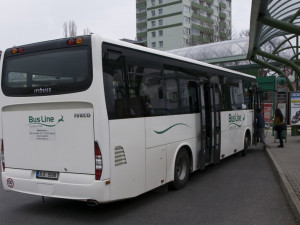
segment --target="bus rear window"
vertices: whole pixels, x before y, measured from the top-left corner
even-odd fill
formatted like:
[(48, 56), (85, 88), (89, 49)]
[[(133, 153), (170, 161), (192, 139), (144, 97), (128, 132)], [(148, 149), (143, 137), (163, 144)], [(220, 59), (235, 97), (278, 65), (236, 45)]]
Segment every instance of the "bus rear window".
[(84, 91), (89, 87), (92, 81), (91, 55), (89, 46), (82, 46), (84, 47), (67, 48), (31, 53), (7, 57), (4, 59), (4, 63), (2, 79), (2, 89), (4, 94), (8, 96), (21, 96), (48, 95), (70, 93)]

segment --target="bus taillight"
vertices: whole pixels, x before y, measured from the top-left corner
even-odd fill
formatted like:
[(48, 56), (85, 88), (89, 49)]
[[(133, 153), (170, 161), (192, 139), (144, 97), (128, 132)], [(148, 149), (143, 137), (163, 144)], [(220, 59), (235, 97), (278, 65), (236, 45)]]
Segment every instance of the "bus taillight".
[(13, 48), (11, 51), (12, 54), (23, 53), (24, 52), (24, 48)]
[(103, 164), (102, 163), (102, 156), (100, 148), (97, 142), (94, 142), (95, 154), (95, 178), (96, 180), (100, 180), (102, 173)]
[(69, 39), (71, 40), (68, 40), (67, 44), (70, 45), (74, 45), (75, 44), (75, 40), (73, 39)]
[(1, 146), (1, 154), (2, 168), (3, 173), (5, 170), (5, 165), (4, 150), (4, 146), (3, 141), (2, 139)]
[(83, 43), (83, 39), (82, 38), (79, 38), (75, 39), (69, 39), (67, 42), (68, 45), (73, 45), (78, 44), (76, 45), (81, 44)]

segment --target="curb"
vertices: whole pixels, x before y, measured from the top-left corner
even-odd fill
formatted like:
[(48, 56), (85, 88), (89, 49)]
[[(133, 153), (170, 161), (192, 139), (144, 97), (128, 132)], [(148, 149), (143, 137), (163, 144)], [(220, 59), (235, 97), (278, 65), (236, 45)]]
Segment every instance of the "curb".
[(278, 180), (282, 190), (291, 209), (294, 216), (298, 223), (299, 223), (300, 219), (300, 200), (299, 200), (290, 184), (281, 168), (274, 157), (273, 156), (271, 152), (267, 149), (266, 152), (272, 165), (275, 175)]

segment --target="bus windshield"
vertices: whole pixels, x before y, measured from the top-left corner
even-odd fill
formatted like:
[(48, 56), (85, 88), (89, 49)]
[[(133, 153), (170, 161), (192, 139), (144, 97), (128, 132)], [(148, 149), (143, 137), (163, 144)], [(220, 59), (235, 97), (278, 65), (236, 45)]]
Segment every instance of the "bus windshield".
[(63, 49), (59, 49), (37, 52), (6, 57), (4, 60), (4, 64), (2, 80), (2, 85), (3, 93), (8, 96), (48, 95), (59, 94), (77, 92), (86, 90), (90, 85), (92, 80), (91, 59), (89, 47), (84, 46), (80, 47)]

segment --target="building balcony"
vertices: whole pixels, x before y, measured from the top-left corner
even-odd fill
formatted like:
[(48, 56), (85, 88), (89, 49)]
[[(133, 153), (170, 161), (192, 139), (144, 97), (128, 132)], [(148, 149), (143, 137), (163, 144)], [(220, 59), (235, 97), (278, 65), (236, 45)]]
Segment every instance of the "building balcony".
[(212, 8), (208, 8), (207, 6), (206, 12), (210, 15), (214, 14), (214, 10)]
[(192, 23), (191, 28), (194, 29), (200, 30), (201, 29), (201, 25), (195, 24)]
[(204, 39), (198, 35), (194, 35), (194, 34), (191, 36), (192, 40), (190, 41), (201, 41)]
[(136, 4), (136, 8), (146, 8), (146, 1), (144, 1)]
[(137, 23), (136, 27), (139, 28), (143, 28), (143, 27), (147, 28), (147, 22), (139, 22), (141, 23)]
[(224, 22), (220, 22), (219, 25), (221, 28), (226, 28), (227, 26), (228, 25)]
[(222, 2), (219, 3), (220, 8), (222, 8), (226, 9), (226, 4)]
[(196, 29), (201, 31), (201, 33), (206, 33), (204, 34), (212, 35), (214, 32), (215, 31), (211, 28), (205, 27), (200, 25), (194, 24), (191, 25), (192, 29)]
[(200, 4), (196, 2), (192, 1), (191, 4), (192, 9), (193, 8), (200, 9)]
[(137, 34), (137, 38), (140, 38), (147, 37), (147, 31), (142, 32), (138, 33)]
[(147, 12), (146, 11), (144, 12), (138, 13), (136, 14), (136, 18), (148, 17), (147, 16)]
[(206, 7), (202, 5), (199, 4), (199, 3), (192, 1), (191, 4), (192, 9), (199, 9), (206, 10)]
[(207, 4), (212, 5), (214, 2), (214, 0), (206, 0)]
[(198, 14), (193, 13), (192, 16), (194, 18), (207, 22), (213, 24), (214, 22), (214, 20), (203, 16)]
[(200, 3), (192, 2), (191, 6), (193, 10), (202, 10), (206, 12), (211, 15), (212, 14), (214, 13), (213, 9), (199, 4)]
[(222, 12), (220, 12), (219, 15), (220, 19), (222, 20), (226, 19), (226, 14)]
[(219, 35), (222, 40), (227, 40), (228, 36), (228, 34), (224, 32), (220, 32)]
[(193, 45), (198, 44), (196, 45), (201, 44), (211, 43), (213, 41), (211, 40), (207, 37), (203, 37), (198, 35), (192, 35), (191, 37), (191, 41)]
[(214, 33), (214, 30), (206, 27), (201, 27), (200, 31), (203, 33), (205, 33), (211, 35)]

